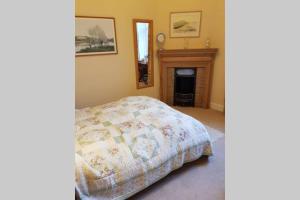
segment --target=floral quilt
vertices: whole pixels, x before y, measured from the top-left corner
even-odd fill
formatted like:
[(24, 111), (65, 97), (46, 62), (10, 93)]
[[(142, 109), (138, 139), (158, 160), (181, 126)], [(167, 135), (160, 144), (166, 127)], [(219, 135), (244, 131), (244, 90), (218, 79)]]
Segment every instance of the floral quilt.
[(114, 102), (94, 107), (89, 107), (76, 110), (75, 140), (76, 144), (75, 148), (76, 176), (76, 187), (81, 199), (86, 199), (90, 200), (95, 199), (102, 200), (115, 199), (113, 200), (125, 199), (150, 185), (186, 163), (197, 159), (202, 155), (211, 155), (211, 144), (209, 136), (204, 126), (198, 121), (193, 118), (173, 109), (165, 104), (153, 98), (142, 96), (125, 97)]

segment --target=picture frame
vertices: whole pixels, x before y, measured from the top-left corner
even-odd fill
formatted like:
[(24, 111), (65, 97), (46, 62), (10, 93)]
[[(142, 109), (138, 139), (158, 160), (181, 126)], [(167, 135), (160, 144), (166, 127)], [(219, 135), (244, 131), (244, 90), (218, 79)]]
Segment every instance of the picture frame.
[(115, 18), (111, 17), (102, 17), (80, 16), (75, 16), (75, 55), (78, 56), (101, 55), (116, 54), (118, 53), (116, 31)]
[(202, 11), (187, 11), (183, 12), (171, 12), (170, 15), (170, 38), (181, 38), (196, 37), (200, 37), (200, 32), (202, 16)]

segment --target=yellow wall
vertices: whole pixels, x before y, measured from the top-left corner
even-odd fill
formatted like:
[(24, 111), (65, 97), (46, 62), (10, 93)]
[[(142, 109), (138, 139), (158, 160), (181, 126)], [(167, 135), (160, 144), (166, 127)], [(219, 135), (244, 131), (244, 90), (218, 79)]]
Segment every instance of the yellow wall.
[[(133, 43), (132, 18), (145, 18), (154, 19), (155, 5), (151, 0), (112, 0), (106, 1), (100, 0), (76, 0), (76, 15), (91, 16), (104, 16), (115, 17), (118, 51), (117, 55), (94, 56), (76, 57), (76, 108), (100, 104), (112, 101), (128, 95), (144, 95), (155, 96), (157, 88), (157, 81), (154, 87), (138, 90), (136, 88), (136, 84)], [(156, 81), (158, 77), (156, 72), (155, 77)]]
[[(224, 34), (225, 36), (224, 29), (225, 18), (224, 13), (224, 0), (164, 0), (159, 3), (157, 9), (156, 14), (160, 18), (156, 21), (157, 25), (157, 32), (163, 32), (169, 34), (169, 13), (179, 11), (193, 11), (202, 10), (202, 21), (200, 33), (200, 38), (189, 38), (188, 40), (189, 48), (205, 48), (205, 41), (208, 37), (211, 39), (211, 47), (215, 47), (219, 49), (219, 51), (215, 61), (213, 76), (212, 88), (211, 97), (211, 102), (215, 108), (221, 110), (224, 105), (224, 86), (225, 82), (224, 77), (224, 53)], [(165, 45), (165, 49), (180, 49), (184, 48), (184, 38), (167, 38)]]
[[(200, 38), (189, 39), (189, 48), (199, 48), (204, 47), (205, 38), (209, 37), (212, 42), (212, 47), (219, 48), (220, 52), (216, 58), (213, 80), (211, 102), (219, 107), (224, 105), (224, 1), (216, 0), (165, 0), (161, 1), (157, 0), (111, 0), (107, 1), (99, 0), (76, 0), (76, 15), (93, 16), (107, 16), (116, 18), (116, 30), (118, 46), (118, 55), (76, 57), (76, 108), (101, 104), (115, 100), (125, 96), (134, 95), (146, 95), (159, 98), (159, 71), (157, 58), (155, 54), (154, 67), (154, 87), (136, 90), (135, 79), (135, 71), (133, 45), (132, 18), (137, 18), (154, 19), (154, 35), (159, 32), (164, 32), (168, 37), (169, 31), (169, 12), (178, 11), (203, 10)], [(184, 39), (171, 39), (167, 37), (165, 48), (170, 49), (179, 49), (184, 47)], [(154, 44), (154, 53), (156, 50), (156, 44)]]

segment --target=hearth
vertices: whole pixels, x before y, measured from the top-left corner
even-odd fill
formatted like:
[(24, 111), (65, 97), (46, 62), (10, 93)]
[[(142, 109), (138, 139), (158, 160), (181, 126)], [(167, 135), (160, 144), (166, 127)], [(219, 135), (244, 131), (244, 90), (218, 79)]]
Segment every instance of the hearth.
[(195, 102), (195, 95), (196, 75), (196, 69), (194, 68), (177, 68), (175, 69), (174, 80), (174, 105), (187, 106), (194, 106)]

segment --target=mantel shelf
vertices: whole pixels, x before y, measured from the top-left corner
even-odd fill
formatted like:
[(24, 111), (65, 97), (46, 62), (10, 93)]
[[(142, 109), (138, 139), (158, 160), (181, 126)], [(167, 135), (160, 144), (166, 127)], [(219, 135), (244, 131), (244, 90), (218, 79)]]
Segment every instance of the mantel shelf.
[(203, 48), (199, 49), (170, 49), (158, 50), (157, 52), (159, 57), (201, 57), (206, 56), (215, 57), (215, 56), (218, 51), (218, 49), (216, 48)]

